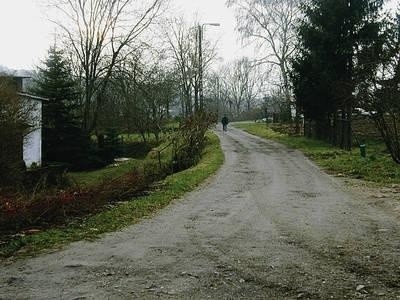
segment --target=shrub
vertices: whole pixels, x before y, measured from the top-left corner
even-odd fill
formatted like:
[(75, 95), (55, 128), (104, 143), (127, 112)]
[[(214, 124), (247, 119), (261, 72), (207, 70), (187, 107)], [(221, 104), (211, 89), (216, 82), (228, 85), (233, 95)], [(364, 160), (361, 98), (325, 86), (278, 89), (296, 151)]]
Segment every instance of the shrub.
[(210, 126), (215, 122), (215, 118), (214, 114), (201, 112), (185, 119), (181, 124), (178, 131), (173, 140), (173, 172), (185, 169), (194, 165), (200, 160), (201, 153), (205, 145), (206, 133)]
[(98, 137), (99, 155), (103, 161), (107, 164), (112, 163), (116, 157), (122, 155), (123, 151), (122, 142), (118, 132), (115, 128), (110, 128), (106, 130), (106, 134), (104, 135), (99, 135)]
[(28, 104), (23, 105), (22, 101), (16, 92), (16, 88), (11, 78), (0, 76), (0, 160), (0, 186), (19, 184), (22, 180), (25, 167), (22, 157), (22, 143), (24, 135), (29, 132), (29, 126), (31, 119)]
[(172, 171), (178, 171), (193, 166), (200, 158), (206, 139), (205, 135), (207, 130), (212, 124), (214, 119), (212, 115), (202, 113), (189, 118), (182, 122), (179, 129), (174, 135), (172, 149), (170, 145), (163, 148), (164, 153), (162, 159), (157, 155), (144, 161), (140, 167), (131, 170), (117, 178), (105, 180), (94, 186), (87, 187), (71, 186), (62, 188), (58, 187), (49, 187), (47, 183), (49, 179), (53, 178), (55, 183), (62, 182), (62, 177), (53, 176), (50, 172), (44, 172), (45, 168), (35, 170), (32, 172), (43, 172), (41, 181), (35, 185), (33, 189), (20, 192), (0, 190), (0, 228), (4, 231), (13, 231), (36, 226), (45, 227), (56, 224), (62, 224), (71, 219), (92, 214), (116, 202), (129, 200), (150, 186), (154, 182), (163, 178), (171, 171), (171, 149), (173, 154), (172, 158), (175, 163)]
[(76, 187), (65, 189), (38, 190), (34, 193), (8, 192), (3, 191), (0, 195), (0, 227), (4, 230), (17, 230), (25, 227), (34, 226), (45, 226), (48, 224), (61, 223), (65, 222), (69, 218), (82, 216), (94, 213), (108, 204), (132, 198), (138, 192), (144, 189), (150, 182), (146, 180), (145, 176), (137, 170), (133, 170), (120, 177), (110, 180), (105, 181), (101, 184), (88, 188), (82, 188)]

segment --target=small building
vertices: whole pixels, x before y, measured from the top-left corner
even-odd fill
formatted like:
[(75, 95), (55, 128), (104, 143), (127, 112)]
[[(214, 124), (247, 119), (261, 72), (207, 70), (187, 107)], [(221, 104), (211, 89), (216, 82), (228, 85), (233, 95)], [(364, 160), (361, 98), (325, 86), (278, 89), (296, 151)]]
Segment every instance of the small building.
[(29, 116), (30, 124), (26, 124), (30, 127), (28, 134), (24, 135), (22, 146), (22, 151), (23, 159), (27, 168), (30, 168), (34, 166), (41, 166), (42, 162), (42, 105), (43, 101), (48, 101), (47, 99), (33, 95), (32, 95), (27, 92), (27, 88), (31, 80), (31, 77), (21, 76), (9, 76), (14, 81), (15, 85), (18, 95), (22, 98), (22, 102), (25, 108), (29, 109)]
[(18, 93), (22, 98), (22, 102), (28, 106), (30, 110), (29, 112), (30, 116), (30, 129), (28, 134), (24, 136), (23, 143), (23, 159), (27, 168), (31, 168), (33, 166), (41, 166), (42, 162), (42, 102), (47, 100), (47, 99), (35, 96), (30, 94), (24, 93)]

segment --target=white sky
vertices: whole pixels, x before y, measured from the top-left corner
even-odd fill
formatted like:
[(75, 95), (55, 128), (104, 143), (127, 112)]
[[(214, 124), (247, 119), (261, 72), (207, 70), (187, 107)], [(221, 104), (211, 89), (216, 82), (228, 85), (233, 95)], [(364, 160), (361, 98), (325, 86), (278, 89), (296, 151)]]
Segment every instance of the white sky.
[[(44, 13), (44, 9), (39, 6), (39, 0), (0, 0), (0, 38), (1, 42), (0, 51), (0, 65), (15, 69), (31, 69), (41, 61), (45, 57), (47, 50), (54, 40), (53, 35), (55, 31), (54, 25), (47, 20)], [(184, 13), (188, 18), (197, 15), (201, 23), (213, 22), (214, 23), (220, 23), (221, 27), (208, 27), (205, 34), (210, 38), (219, 40), (219, 55), (225, 61), (229, 61), (237, 57), (244, 55), (250, 55), (253, 53), (249, 49), (243, 50), (234, 29), (235, 27), (235, 21), (232, 9), (225, 8), (225, 0), (171, 0), (172, 4), (176, 9), (175, 11)], [(393, 8), (400, 3), (400, 0), (391, 0)]]
[(182, 13), (188, 18), (192, 17), (193, 18), (197, 17), (200, 23), (220, 23), (220, 27), (206, 26), (205, 29), (205, 37), (218, 42), (218, 55), (224, 62), (229, 61), (244, 55), (250, 56), (254, 53), (249, 48), (245, 50), (242, 46), (235, 28), (236, 23), (233, 9), (225, 6), (226, 0), (172, 0), (173, 4), (178, 8), (180, 8)]
[(0, 51), (0, 64), (12, 68), (32, 68), (34, 64), (37, 64), (46, 52), (52, 38), (52, 26), (41, 13), (40, 9), (34, 0), (0, 0), (0, 38), (1, 42)]
[[(55, 26), (47, 20), (43, 7), (39, 5), (39, 0), (0, 0), (0, 38), (1, 42), (0, 51), (0, 65), (15, 69), (30, 69), (39, 63), (46, 55), (48, 48), (54, 41)], [(197, 14), (199, 20), (204, 23), (209, 22), (220, 23), (221, 27), (208, 27), (204, 34), (208, 37), (218, 41), (219, 56), (228, 61), (243, 54), (234, 29), (235, 25), (235, 21), (232, 9), (225, 8), (225, 0), (171, 0), (171, 4), (174, 8), (177, 14), (182, 13), (188, 18), (193, 17)]]

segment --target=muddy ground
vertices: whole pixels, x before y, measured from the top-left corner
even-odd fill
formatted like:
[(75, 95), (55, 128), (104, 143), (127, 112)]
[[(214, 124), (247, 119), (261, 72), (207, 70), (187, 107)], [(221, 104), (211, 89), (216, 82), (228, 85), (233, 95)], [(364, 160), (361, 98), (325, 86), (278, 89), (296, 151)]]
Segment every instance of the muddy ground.
[(301, 154), (278, 144), (251, 136), (236, 129), (231, 129), (226, 133), (219, 132), (226, 159), (225, 164), (217, 175), (196, 191), (177, 201), (154, 217), (122, 231), (106, 235), (98, 241), (73, 243), (61, 251), (27, 260), (0, 264), (0, 299), (240, 299), (400, 299), (400, 217), (399, 202), (392, 199), (396, 188), (383, 195), (367, 188), (360, 182), (345, 183), (340, 179), (328, 176)]

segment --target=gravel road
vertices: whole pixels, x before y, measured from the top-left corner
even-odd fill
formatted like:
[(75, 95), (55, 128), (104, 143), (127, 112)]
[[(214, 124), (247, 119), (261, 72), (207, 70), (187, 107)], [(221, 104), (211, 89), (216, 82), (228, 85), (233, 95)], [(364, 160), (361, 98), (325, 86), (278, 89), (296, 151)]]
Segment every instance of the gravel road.
[(400, 299), (400, 218), (394, 212), (372, 204), (363, 197), (348, 190), (340, 180), (328, 176), (301, 154), (278, 144), (252, 136), (231, 127), (227, 133), (218, 132), (227, 161), (217, 175), (196, 191), (177, 201), (152, 218), (119, 232), (109, 234), (94, 242), (76, 242), (60, 251), (23, 261), (0, 265), (0, 299), (298, 299)]

